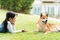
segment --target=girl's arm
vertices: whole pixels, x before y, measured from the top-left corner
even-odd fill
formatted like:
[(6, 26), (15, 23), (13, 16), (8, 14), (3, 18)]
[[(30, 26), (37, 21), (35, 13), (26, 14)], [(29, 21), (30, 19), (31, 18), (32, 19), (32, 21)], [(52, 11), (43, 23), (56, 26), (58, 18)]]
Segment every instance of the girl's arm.
[(14, 33), (18, 32), (22, 32), (24, 30), (15, 30), (15, 26), (13, 25), (8, 21), (7, 30), (8, 28), (9, 32)]

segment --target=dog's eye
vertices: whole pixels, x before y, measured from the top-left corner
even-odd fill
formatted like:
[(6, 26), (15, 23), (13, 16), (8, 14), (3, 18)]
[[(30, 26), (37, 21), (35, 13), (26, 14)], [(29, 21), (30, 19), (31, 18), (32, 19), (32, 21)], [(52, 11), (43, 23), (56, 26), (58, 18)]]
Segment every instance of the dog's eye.
[(43, 19), (45, 19), (44, 17)]

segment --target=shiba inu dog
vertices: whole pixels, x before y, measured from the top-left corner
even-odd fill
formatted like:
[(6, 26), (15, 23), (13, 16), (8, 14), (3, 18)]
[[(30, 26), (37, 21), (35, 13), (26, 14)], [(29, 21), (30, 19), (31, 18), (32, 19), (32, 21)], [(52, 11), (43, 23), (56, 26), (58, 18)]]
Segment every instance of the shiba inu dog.
[(41, 31), (45, 32), (45, 34), (49, 33), (50, 32), (59, 32), (60, 30), (60, 26), (59, 25), (51, 24), (48, 23), (48, 14), (45, 14), (45, 15), (41, 13), (40, 16), (40, 17), (37, 23), (37, 32)]

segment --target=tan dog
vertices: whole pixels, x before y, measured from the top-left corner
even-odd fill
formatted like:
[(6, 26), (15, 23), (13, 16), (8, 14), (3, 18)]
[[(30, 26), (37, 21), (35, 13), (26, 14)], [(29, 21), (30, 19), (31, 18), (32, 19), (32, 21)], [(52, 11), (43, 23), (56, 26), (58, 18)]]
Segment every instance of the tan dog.
[(46, 34), (50, 32), (59, 32), (60, 30), (60, 26), (59, 25), (51, 24), (48, 23), (48, 14), (44, 15), (41, 13), (40, 17), (37, 24), (37, 29), (38, 33), (40, 31), (46, 32), (44, 33)]

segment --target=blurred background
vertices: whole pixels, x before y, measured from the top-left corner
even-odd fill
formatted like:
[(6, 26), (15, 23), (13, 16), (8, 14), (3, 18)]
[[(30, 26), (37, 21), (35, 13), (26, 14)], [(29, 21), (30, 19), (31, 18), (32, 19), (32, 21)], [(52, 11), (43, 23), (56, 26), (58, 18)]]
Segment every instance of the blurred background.
[(32, 5), (31, 14), (34, 14), (38, 15), (43, 12), (43, 13), (47, 12), (48, 13), (50, 17), (54, 17), (59, 18), (60, 16), (60, 0), (34, 0), (34, 3)]
[(39, 15), (40, 13), (44, 13), (47, 12), (51, 18), (52, 17), (59, 18), (60, 16), (60, 0), (0, 0), (0, 9), (6, 9), (4, 10), (14, 11), (20, 13), (30, 14), (34, 14)]

